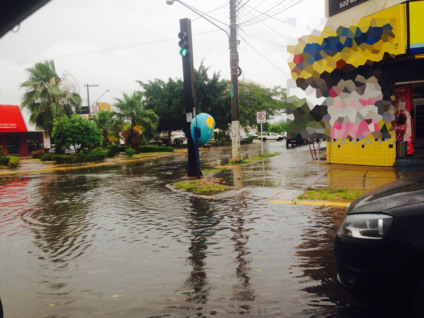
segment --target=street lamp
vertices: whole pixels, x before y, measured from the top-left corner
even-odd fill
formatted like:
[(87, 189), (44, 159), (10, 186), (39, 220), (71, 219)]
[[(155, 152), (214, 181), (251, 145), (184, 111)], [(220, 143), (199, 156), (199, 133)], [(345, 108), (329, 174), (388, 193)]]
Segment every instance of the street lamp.
[(90, 108), (94, 106), (101, 97), (105, 94), (111, 90), (109, 89), (108, 89), (104, 91), (95, 101), (90, 107)]
[(230, 33), (229, 33), (218, 25), (210, 20), (198, 11), (179, 0), (166, 0), (167, 5), (171, 5), (175, 2), (178, 2), (187, 8), (225, 32), (229, 39), (230, 53), (231, 87), (231, 107), (232, 121), (231, 125), (232, 133), (232, 161), (241, 161), (240, 136), (239, 106), (238, 77), (242, 72), (238, 66), (237, 38), (236, 31), (237, 27), (236, 20), (236, 0), (230, 0)]
[(200, 12), (187, 5), (181, 1), (179, 0), (166, 0), (166, 2), (168, 5), (172, 5), (174, 2), (178, 2), (190, 10), (206, 20), (224, 32), (225, 32), (229, 39), (230, 39), (230, 36), (228, 32), (224, 29), (212, 21), (208, 19), (205, 15), (201, 14)]

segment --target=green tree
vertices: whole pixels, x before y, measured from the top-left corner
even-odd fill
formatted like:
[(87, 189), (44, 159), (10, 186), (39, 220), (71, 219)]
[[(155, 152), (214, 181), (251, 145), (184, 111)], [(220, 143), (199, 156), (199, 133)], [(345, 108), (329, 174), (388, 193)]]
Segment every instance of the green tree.
[(264, 126), (264, 130), (265, 128), (267, 132), (274, 132), (276, 133), (287, 132), (287, 123), (281, 122), (283, 123), (275, 124), (268, 124), (266, 128)]
[(41, 127), (51, 136), (55, 119), (65, 116), (69, 116), (81, 108), (82, 98), (75, 92), (75, 88), (73, 84), (66, 75), (62, 79), (57, 75), (53, 61), (47, 61), (45, 62), (36, 63), (34, 67), (26, 69), (29, 74), (29, 79), (20, 85), (26, 89), (23, 97), (22, 104), (22, 108), (28, 108), (30, 111), (30, 120), (37, 125)]
[(98, 147), (101, 143), (102, 139), (102, 133), (95, 123), (89, 121), (75, 114), (70, 117), (65, 116), (55, 120), (52, 136), (55, 140), (56, 146), (61, 152), (72, 147), (78, 152), (82, 149)]
[(231, 111), (230, 88), (228, 82), (220, 79), (220, 73), (213, 73), (210, 78), (208, 72), (210, 68), (206, 68), (202, 62), (198, 70), (195, 70), (195, 84), (197, 104), (197, 113), (207, 113), (215, 119), (216, 124), (216, 128), (227, 130), (228, 126), (231, 122)]
[(241, 126), (247, 126), (256, 127), (256, 113), (260, 111), (265, 111), (268, 116), (272, 116), (278, 110), (282, 110), (287, 108), (285, 88), (276, 87), (273, 89), (265, 88), (253, 83), (241, 82), (239, 84), (240, 122)]
[[(141, 143), (147, 144), (150, 139), (156, 135), (156, 130), (159, 123), (159, 118), (153, 110), (144, 108), (141, 100), (142, 96), (140, 92), (134, 92), (130, 95), (124, 93), (121, 99), (117, 98), (115, 105), (119, 110), (117, 114), (123, 121), (128, 123), (129, 127), (124, 135), (125, 135), (126, 146), (130, 145), (136, 150)], [(140, 134), (140, 138), (138, 138), (137, 134)]]
[(117, 118), (116, 113), (107, 111), (100, 111), (94, 116), (90, 118), (97, 126), (101, 130), (103, 138), (102, 141), (102, 146), (106, 146), (116, 142), (119, 140), (119, 136), (121, 121)]
[(156, 79), (154, 81), (144, 82), (138, 81), (143, 90), (142, 92), (143, 98), (142, 103), (145, 108), (153, 111), (159, 116), (158, 131), (168, 131), (170, 133), (175, 130), (180, 130), (184, 128), (186, 123), (185, 110), (183, 99), (183, 82), (180, 80), (174, 80), (170, 79), (166, 82)]
[[(184, 85), (182, 81), (170, 79), (166, 82), (156, 79), (154, 81), (144, 82), (138, 81), (142, 88), (143, 100), (144, 108), (153, 110), (160, 117), (158, 131), (170, 131), (176, 130), (185, 129), (186, 125), (186, 112), (184, 102)], [(215, 119), (217, 128), (226, 129), (231, 121), (230, 98), (227, 82), (220, 79), (219, 73), (214, 73), (210, 78), (208, 74), (209, 68), (207, 68), (201, 63), (199, 69), (195, 71), (195, 85), (197, 106), (197, 113), (205, 112), (211, 115)]]

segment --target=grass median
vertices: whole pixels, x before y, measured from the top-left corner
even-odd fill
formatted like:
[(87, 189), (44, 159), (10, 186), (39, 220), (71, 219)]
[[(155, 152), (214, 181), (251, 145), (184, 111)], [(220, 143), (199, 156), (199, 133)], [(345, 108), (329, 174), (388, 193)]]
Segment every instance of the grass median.
[(302, 195), (298, 196), (298, 200), (310, 200), (331, 201), (337, 201), (346, 202), (353, 201), (358, 198), (366, 192), (365, 190), (354, 190), (341, 189), (337, 190), (306, 190)]
[(230, 187), (221, 183), (221, 179), (217, 178), (212, 178), (210, 176), (223, 170), (229, 169), (235, 166), (241, 165), (270, 158), (278, 154), (269, 154), (267, 155), (260, 155), (256, 157), (231, 163), (227, 165), (204, 169), (202, 171), (204, 177), (201, 179), (192, 180), (173, 183), (172, 186), (192, 193), (205, 195), (218, 193), (226, 190), (230, 188)]

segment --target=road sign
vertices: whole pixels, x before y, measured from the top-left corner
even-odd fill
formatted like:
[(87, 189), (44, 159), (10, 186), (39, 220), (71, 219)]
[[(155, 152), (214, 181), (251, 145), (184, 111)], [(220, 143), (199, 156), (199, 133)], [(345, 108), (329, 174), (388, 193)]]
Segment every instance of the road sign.
[(257, 123), (266, 123), (266, 112), (257, 112)]

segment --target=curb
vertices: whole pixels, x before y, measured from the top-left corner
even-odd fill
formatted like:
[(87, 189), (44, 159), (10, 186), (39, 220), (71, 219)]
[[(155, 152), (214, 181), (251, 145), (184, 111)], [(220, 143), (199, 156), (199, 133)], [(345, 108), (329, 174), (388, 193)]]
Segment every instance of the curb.
[(351, 202), (347, 202), (327, 201), (302, 201), (304, 200), (296, 201), (291, 201), (273, 200), (269, 200), (268, 203), (275, 204), (296, 205), (320, 206), (344, 207), (347, 207), (350, 203)]
[(189, 192), (182, 189), (179, 189), (167, 183), (165, 187), (172, 191), (179, 193), (184, 194), (188, 196), (198, 198), (210, 200), (217, 200), (217, 197), (213, 196), (206, 195), (202, 195)]
[(148, 156), (137, 158), (128, 159), (120, 158), (112, 161), (88, 164), (69, 166), (58, 166), (56, 163), (55, 166), (50, 167), (31, 170), (16, 170), (0, 171), (0, 176), (12, 175), (17, 174), (22, 174), (44, 172), (68, 171), (93, 168), (119, 165), (137, 162), (142, 161), (152, 160), (166, 157), (177, 156), (182, 155), (182, 153), (177, 153), (157, 155)]

